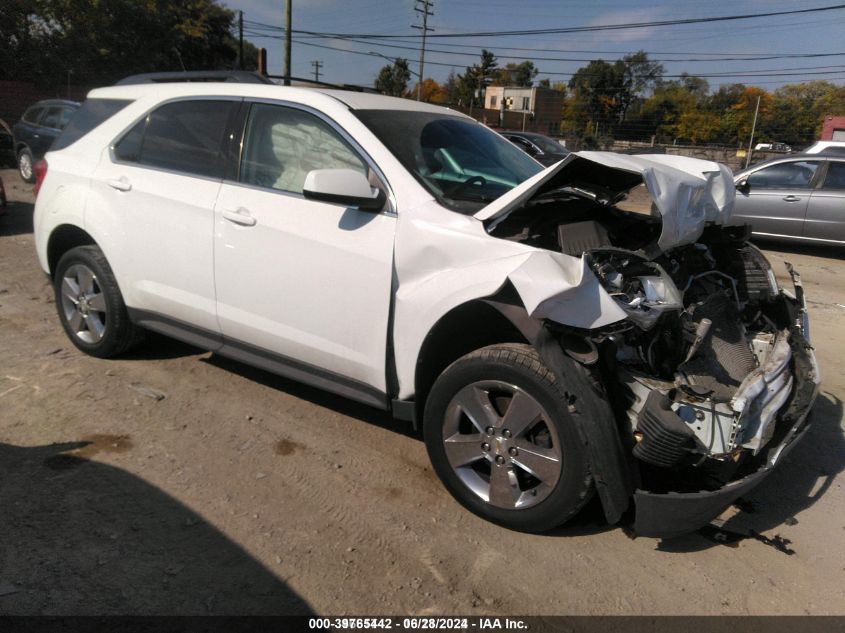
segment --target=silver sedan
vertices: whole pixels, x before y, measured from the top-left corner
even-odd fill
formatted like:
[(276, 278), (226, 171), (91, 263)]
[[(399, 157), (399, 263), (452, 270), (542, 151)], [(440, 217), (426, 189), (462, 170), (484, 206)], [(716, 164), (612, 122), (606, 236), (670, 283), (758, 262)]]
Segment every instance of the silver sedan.
[(754, 235), (813, 243), (845, 244), (845, 157), (820, 154), (797, 154), (760, 163), (736, 174), (735, 182), (737, 188), (733, 224), (750, 223)]

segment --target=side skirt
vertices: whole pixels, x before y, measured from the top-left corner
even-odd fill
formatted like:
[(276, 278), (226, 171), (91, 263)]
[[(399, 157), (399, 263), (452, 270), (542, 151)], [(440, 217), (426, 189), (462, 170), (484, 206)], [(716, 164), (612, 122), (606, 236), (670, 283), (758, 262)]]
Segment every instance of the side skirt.
[(367, 384), (303, 362), (249, 345), (155, 313), (131, 308), (127, 308), (131, 320), (139, 326), (257, 368), (384, 410), (391, 410), (391, 405), (386, 394)]

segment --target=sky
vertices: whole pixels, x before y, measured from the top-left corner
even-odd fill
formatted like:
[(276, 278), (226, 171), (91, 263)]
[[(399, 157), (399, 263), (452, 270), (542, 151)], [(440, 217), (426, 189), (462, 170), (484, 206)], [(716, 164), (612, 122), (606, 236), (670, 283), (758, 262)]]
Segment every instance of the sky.
[[(707, 77), (712, 90), (723, 84), (744, 83), (772, 90), (783, 84), (819, 79), (845, 84), (845, 8), (823, 12), (701, 24), (663, 26), (582, 33), (427, 39), (424, 75), (442, 83), (453, 69), (459, 74), (478, 60), (482, 47), (496, 54), (500, 65), (530, 59), (540, 71), (537, 79), (566, 82), (578, 68), (599, 57), (609, 62), (641, 49), (664, 65), (666, 76), (686, 73)], [(605, 0), (432, 0), (431, 35), (439, 34), (574, 27), (699, 18), (803, 9), (843, 4), (834, 0), (652, 0), (645, 2)], [(419, 70), (419, 31), (411, 27), (422, 24), (413, 0), (293, 0), (293, 29), (323, 33), (360, 34), (385, 34), (393, 37), (362, 42), (294, 34), (292, 49), (292, 74), (296, 77), (314, 77), (313, 60), (322, 61), (320, 80), (371, 86), (380, 68), (396, 57), (405, 57), (416, 74)], [(282, 74), (284, 54), (284, 0), (222, 0), (230, 9), (244, 11), (246, 39), (267, 50), (270, 74)], [(747, 56), (811, 54), (836, 52), (835, 56), (759, 60)]]

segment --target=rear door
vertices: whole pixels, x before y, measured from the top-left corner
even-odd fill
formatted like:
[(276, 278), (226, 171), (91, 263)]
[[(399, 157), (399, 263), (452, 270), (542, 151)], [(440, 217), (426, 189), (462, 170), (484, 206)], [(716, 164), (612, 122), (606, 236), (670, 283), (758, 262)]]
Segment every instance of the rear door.
[(746, 178), (748, 188), (737, 191), (733, 215), (739, 222), (751, 224), (754, 233), (798, 237), (802, 236), (809, 200), (823, 161), (810, 160), (779, 163), (764, 167), (752, 173)]
[[(118, 275), (127, 305), (140, 312), (135, 316), (140, 320), (168, 319), (220, 336), (215, 307), (213, 249), (214, 202), (221, 186), (225, 163), (223, 154), (229, 143), (229, 126), (241, 99), (206, 98), (175, 101), (159, 106), (138, 122), (114, 144), (111, 152), (106, 152), (93, 176), (91, 199), (106, 209), (108, 214), (117, 214), (120, 234), (112, 236), (111, 244), (124, 246), (106, 254)], [(86, 213), (86, 223), (96, 221), (90, 208)]]
[(393, 245), (396, 217), (387, 206), (382, 212), (366, 212), (340, 204), (306, 199), (301, 192), (307, 172), (314, 169), (352, 169), (367, 174), (372, 185), (385, 187), (360, 146), (334, 123), (318, 113), (290, 105), (252, 103), (246, 119), (242, 153), (236, 174), (222, 186), (215, 210), (214, 259), (218, 314), (228, 353), (277, 372), (312, 382), (316, 379), (328, 390), (342, 383), (360, 400), (372, 396), (374, 405), (386, 389), (386, 351), (391, 294)]
[(827, 165), (827, 169), (823, 180), (820, 185), (811, 195), (804, 228), (804, 236), (808, 238), (840, 241), (845, 242), (845, 161), (830, 160)]

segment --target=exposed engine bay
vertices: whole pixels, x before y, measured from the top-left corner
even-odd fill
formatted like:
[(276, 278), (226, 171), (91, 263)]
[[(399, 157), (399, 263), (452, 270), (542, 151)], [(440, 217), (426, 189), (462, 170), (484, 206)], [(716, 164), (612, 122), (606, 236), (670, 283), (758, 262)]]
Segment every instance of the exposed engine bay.
[[(657, 244), (663, 226), (643, 184), (633, 187), (630, 195), (611, 192), (591, 183), (570, 183), (544, 190), (505, 217), (490, 230), (494, 236), (582, 258), (627, 319), (590, 331), (547, 322), (558, 334), (566, 351), (568, 340), (586, 341), (594, 353), (585, 354), (581, 344), (577, 359), (600, 370), (641, 473), (643, 488), (657, 492), (715, 490), (767, 457), (758, 455), (786, 432), (775, 421), (794, 393), (794, 351), (806, 348), (803, 299), (781, 293), (767, 259), (748, 241), (747, 227), (706, 226), (697, 241), (661, 251)], [(666, 469), (675, 476), (666, 478)]]

